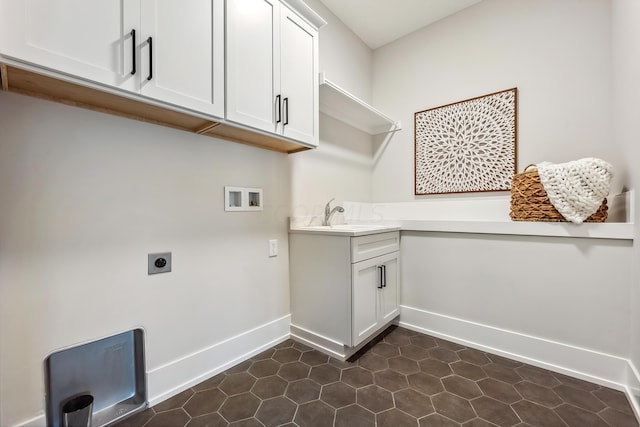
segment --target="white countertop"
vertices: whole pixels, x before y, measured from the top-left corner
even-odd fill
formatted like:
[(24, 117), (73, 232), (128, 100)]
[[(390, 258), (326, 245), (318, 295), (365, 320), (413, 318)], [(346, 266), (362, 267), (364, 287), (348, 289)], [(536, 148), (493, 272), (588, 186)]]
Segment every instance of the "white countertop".
[(510, 198), (505, 196), (485, 198), (479, 200), (475, 198), (467, 198), (403, 202), (389, 202), (371, 203), (346, 201), (341, 204), (345, 207), (344, 221), (356, 224), (390, 224), (400, 227), (401, 232), (439, 232), (552, 237), (602, 239), (633, 240), (635, 232), (633, 191), (608, 196), (608, 221), (603, 223), (538, 222), (520, 221), (512, 221), (509, 216)]
[(443, 232), (514, 235), (585, 238), (633, 240), (634, 223), (588, 223), (576, 224), (565, 222), (532, 222), (510, 221), (463, 221), (455, 220), (451, 221), (441, 220), (401, 220), (401, 231), (410, 231)]
[(605, 239), (612, 239), (633, 240), (634, 232), (634, 223), (590, 223), (576, 224), (565, 222), (536, 222), (502, 221), (443, 220), (413, 220), (394, 221), (388, 224), (383, 223), (357, 224), (345, 224), (329, 226), (292, 226), (289, 232), (332, 235), (357, 236), (393, 231), (418, 232), (440, 232), (511, 235)]
[(360, 236), (400, 230), (402, 228), (396, 224), (339, 224), (341, 225), (321, 226), (292, 226), (289, 233), (319, 234), (330, 235), (353, 236)]

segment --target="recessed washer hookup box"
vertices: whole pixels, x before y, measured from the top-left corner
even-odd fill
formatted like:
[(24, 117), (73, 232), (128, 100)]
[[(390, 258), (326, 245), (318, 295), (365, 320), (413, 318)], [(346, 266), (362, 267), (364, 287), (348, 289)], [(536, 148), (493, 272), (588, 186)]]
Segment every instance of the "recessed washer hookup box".
[(82, 395), (89, 395), (93, 397), (92, 418), (92, 427), (98, 427), (107, 425), (124, 418), (147, 407), (144, 347), (144, 334), (142, 329), (136, 329), (52, 353), (45, 360), (45, 374), (47, 425), (53, 427), (63, 426), (62, 415), (62, 406), (72, 398)]

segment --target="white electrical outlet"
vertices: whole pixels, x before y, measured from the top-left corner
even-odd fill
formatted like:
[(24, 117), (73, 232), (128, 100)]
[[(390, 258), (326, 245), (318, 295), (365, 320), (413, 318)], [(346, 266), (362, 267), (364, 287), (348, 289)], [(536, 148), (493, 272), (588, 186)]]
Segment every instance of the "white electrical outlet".
[(269, 241), (269, 257), (276, 257), (278, 254), (278, 243), (277, 239), (272, 239), (270, 240)]

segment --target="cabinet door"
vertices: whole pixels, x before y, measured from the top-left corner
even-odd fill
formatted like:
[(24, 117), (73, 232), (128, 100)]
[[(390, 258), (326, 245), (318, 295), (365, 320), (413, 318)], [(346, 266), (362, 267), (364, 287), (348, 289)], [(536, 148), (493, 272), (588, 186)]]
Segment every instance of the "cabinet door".
[(316, 146), (318, 145), (319, 119), (318, 48), (317, 31), (299, 17), (287, 7), (283, 6), (281, 14), (281, 88), (283, 104), (282, 134), (290, 138)]
[(226, 115), (227, 119), (273, 133), (277, 131), (277, 122), (281, 120), (280, 108), (282, 99), (276, 100), (276, 95), (280, 93), (279, 79), (281, 62), (273, 60), (280, 57), (279, 40), (279, 23), (280, 5), (278, 0), (234, 0), (227, 2), (226, 65), (227, 90), (226, 95)]
[(184, 2), (172, 0), (142, 0), (141, 17), (140, 61), (141, 67), (141, 93), (146, 96), (198, 111), (223, 117), (224, 113), (224, 0), (191, 0)]
[(352, 264), (352, 339), (351, 346), (355, 346), (359, 344), (374, 333), (377, 329), (379, 324), (378, 319), (378, 294), (381, 286), (380, 265), (380, 257), (371, 259)]
[(390, 258), (383, 262), (384, 268), (384, 286), (379, 293), (379, 307), (380, 311), (379, 315), (381, 324), (385, 324), (395, 318), (399, 313), (399, 252), (395, 252), (393, 258)]
[(399, 252), (395, 252), (352, 264), (352, 346), (356, 346), (378, 331), (382, 326), (389, 322), (399, 314)]
[(134, 91), (138, 88), (138, 73), (132, 74), (134, 67), (134, 41), (130, 31), (135, 30), (139, 34), (139, 0), (102, 0), (98, 1), (76, 0), (0, 0), (0, 53), (12, 58), (83, 78), (91, 81)]

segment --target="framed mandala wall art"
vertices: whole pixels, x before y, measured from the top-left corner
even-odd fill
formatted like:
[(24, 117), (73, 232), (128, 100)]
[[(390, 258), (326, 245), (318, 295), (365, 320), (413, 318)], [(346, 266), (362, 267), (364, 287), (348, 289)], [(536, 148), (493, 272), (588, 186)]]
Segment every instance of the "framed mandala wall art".
[(511, 189), (512, 179), (517, 167), (517, 87), (498, 92), (422, 111), (415, 113), (415, 195), (499, 191), (507, 191)]

